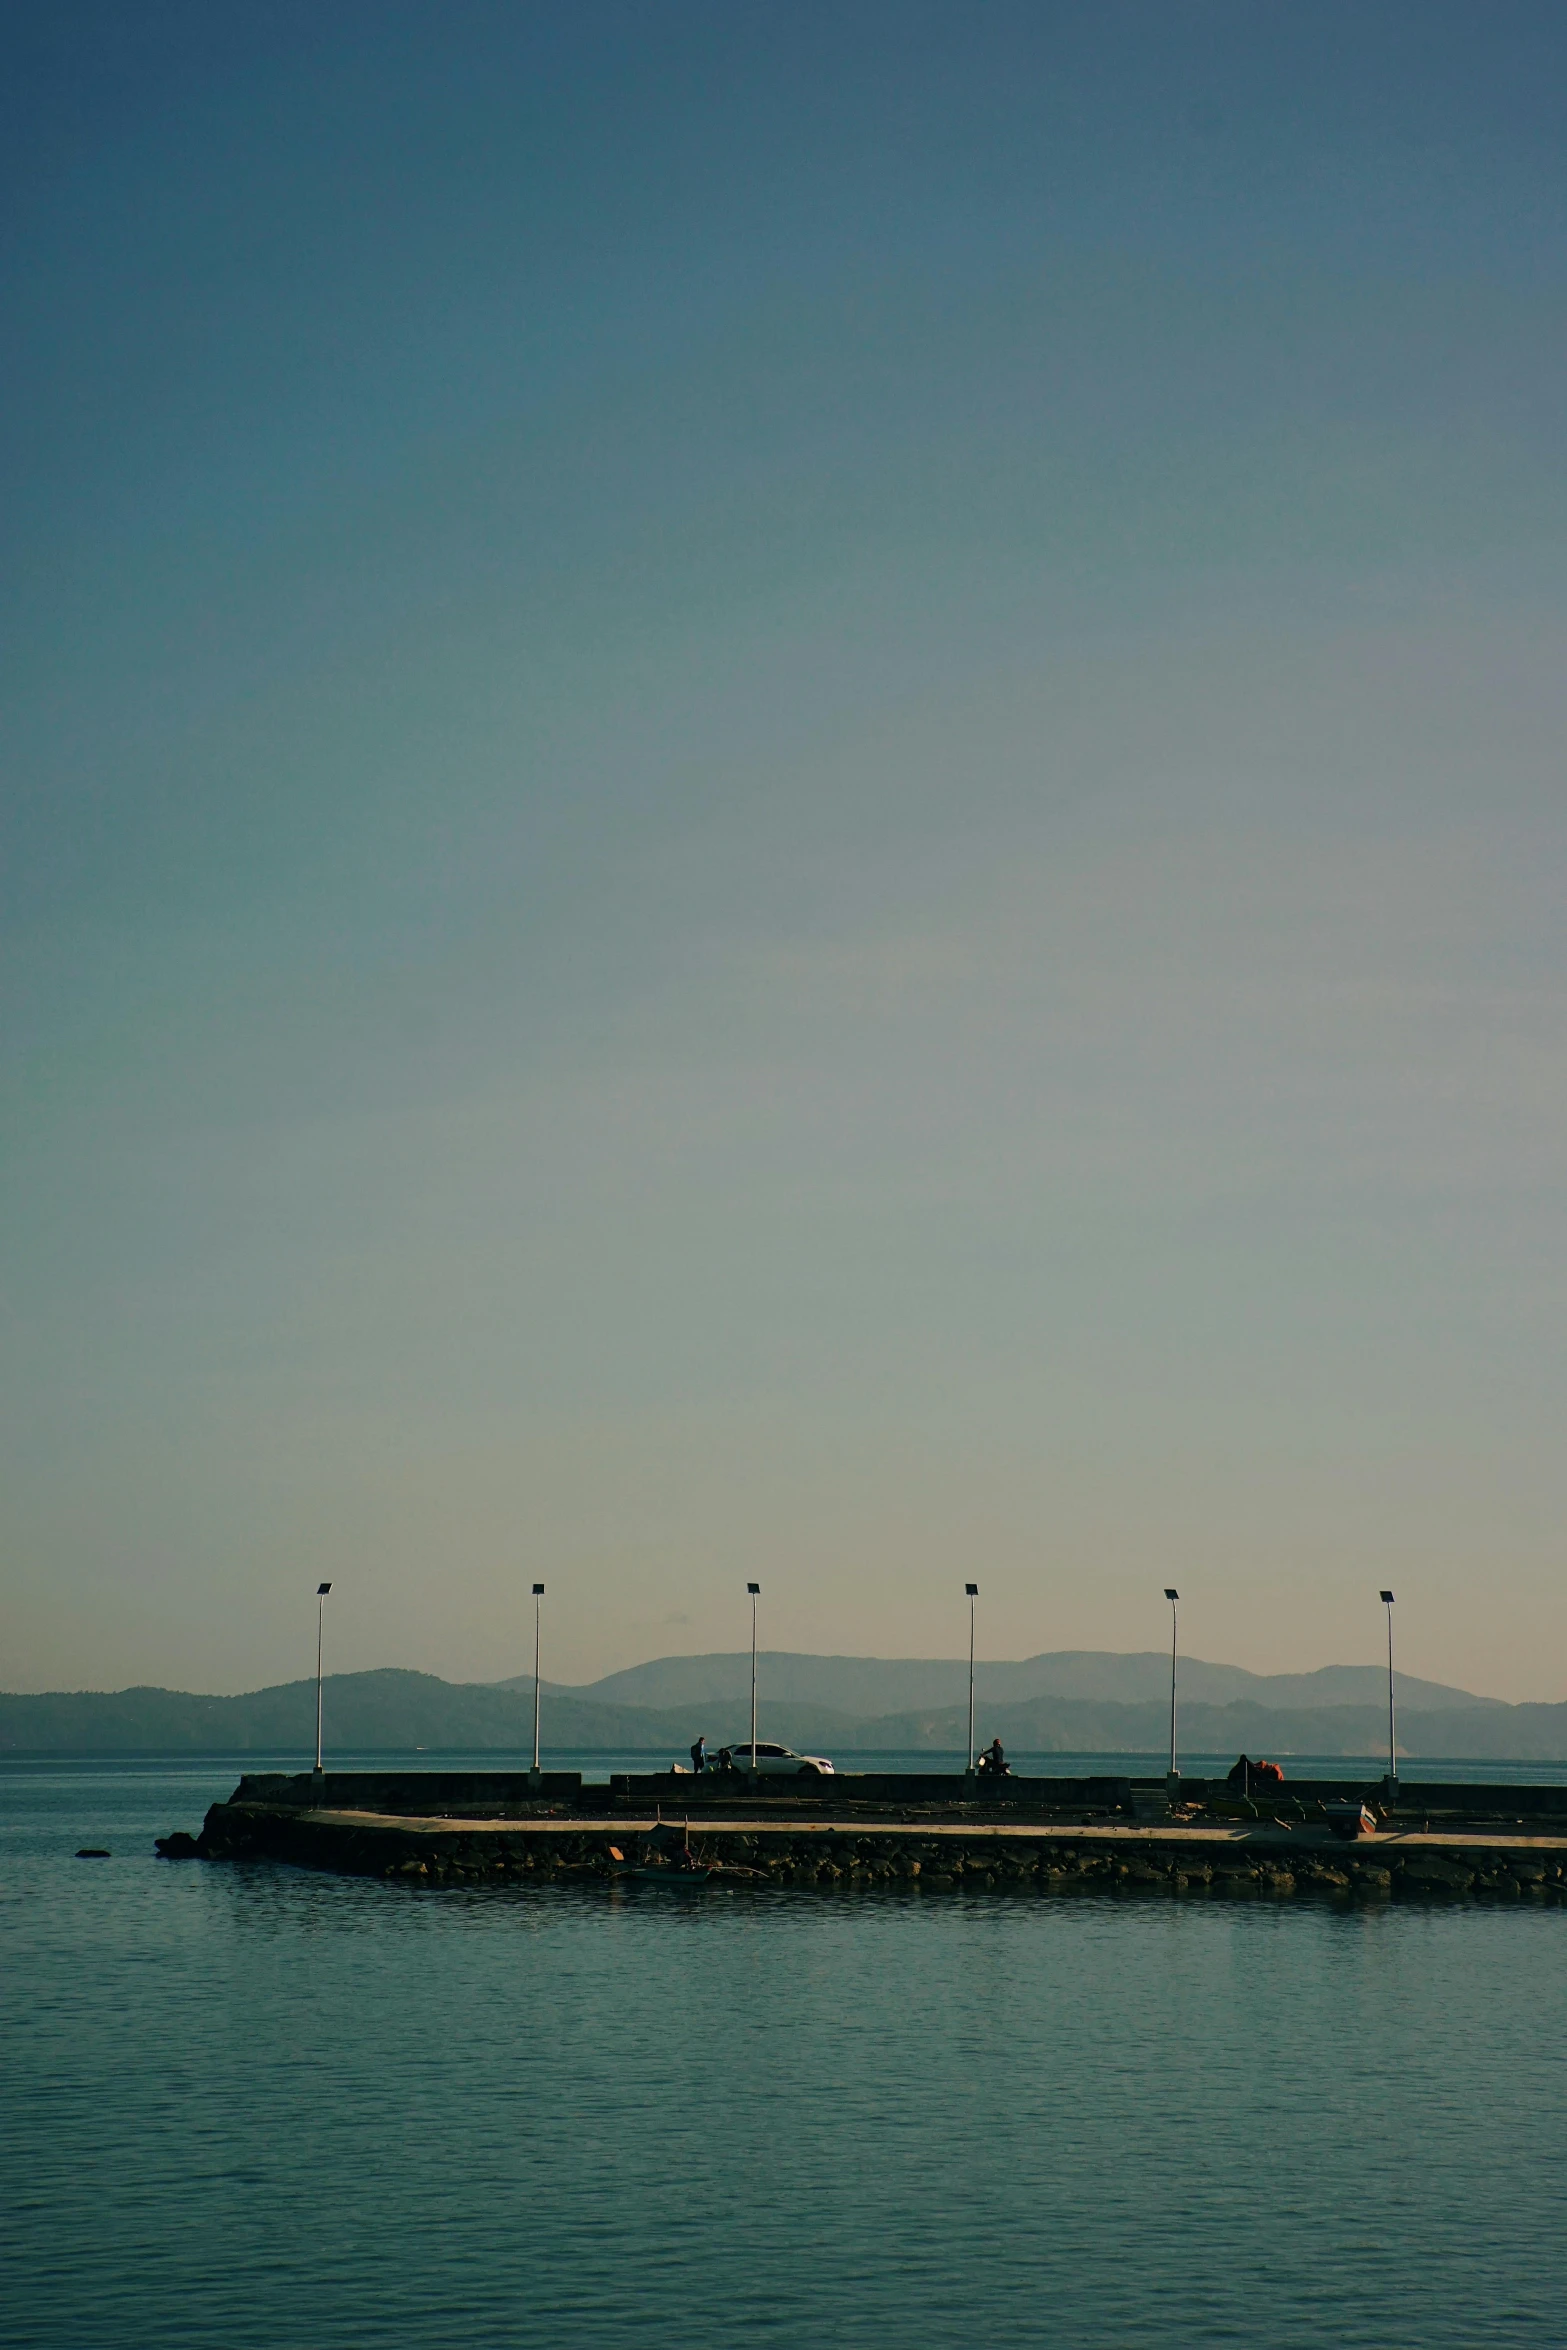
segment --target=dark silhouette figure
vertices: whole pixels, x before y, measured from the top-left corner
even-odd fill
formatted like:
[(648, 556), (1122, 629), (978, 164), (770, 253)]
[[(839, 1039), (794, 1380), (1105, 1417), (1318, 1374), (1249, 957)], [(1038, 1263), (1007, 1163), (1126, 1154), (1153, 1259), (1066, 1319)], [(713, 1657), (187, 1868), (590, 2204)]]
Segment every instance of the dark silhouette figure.
[(1226, 1784), (1231, 1789), (1248, 1796), (1253, 1787), (1270, 1787), (1282, 1784), (1284, 1775), (1280, 1766), (1269, 1760), (1253, 1761), (1243, 1754), (1227, 1775)]

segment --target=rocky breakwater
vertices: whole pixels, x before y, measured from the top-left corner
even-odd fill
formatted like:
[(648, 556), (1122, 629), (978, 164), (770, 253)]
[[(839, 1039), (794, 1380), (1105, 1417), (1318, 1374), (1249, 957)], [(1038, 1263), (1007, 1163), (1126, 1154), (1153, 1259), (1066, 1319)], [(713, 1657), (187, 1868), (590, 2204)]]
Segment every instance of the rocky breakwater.
[[(1292, 1898), (1567, 1903), (1567, 1839), (1551, 1837), (1459, 1837), (1412, 1833), (1381, 1835), (1346, 1844), (1317, 1832), (1115, 1826), (976, 1828), (960, 1823), (788, 1824), (760, 1821), (691, 1825), (691, 1848), (716, 1881), (739, 1890), (779, 1885), (833, 1892), (878, 1889), (924, 1894), (1159, 1895), (1201, 1899)], [(404, 1816), (233, 1801), (212, 1807), (199, 1838), (165, 1838), (167, 1856), (224, 1861), (267, 1861), (422, 1885), (523, 1885), (612, 1879), (620, 1856), (639, 1858), (655, 1822), (559, 1813), (506, 1821)]]

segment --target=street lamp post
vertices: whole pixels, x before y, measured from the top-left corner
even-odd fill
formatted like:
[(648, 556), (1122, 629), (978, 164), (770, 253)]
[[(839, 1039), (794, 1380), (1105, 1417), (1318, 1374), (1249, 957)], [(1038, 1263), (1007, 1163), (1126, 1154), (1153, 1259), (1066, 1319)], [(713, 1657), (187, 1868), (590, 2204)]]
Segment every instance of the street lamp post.
[(1390, 1795), (1396, 1795), (1397, 1785), (1392, 1610), (1395, 1595), (1388, 1589), (1383, 1589), (1379, 1595), (1386, 1608), (1388, 1663), (1388, 1745), (1389, 1757), (1388, 1786)]
[(978, 1593), (977, 1583), (965, 1583), (965, 1592), (970, 1602), (970, 1630), (968, 1684), (968, 1712), (966, 1772), (972, 1772), (974, 1768), (974, 1687), (975, 1652), (975, 1603)]
[(324, 1599), (331, 1592), (331, 1582), (321, 1582), (318, 1586), (318, 1658), (316, 1736), (314, 1771), (318, 1777), (322, 1772), (323, 1688), (324, 1628)]
[(757, 1770), (757, 1605), (760, 1585), (754, 1581), (747, 1584), (747, 1590), (750, 1597), (752, 1618), (750, 1704), (750, 1772), (754, 1781)]
[(532, 1774), (536, 1779), (540, 1771), (540, 1661), (541, 1639), (541, 1602), (546, 1586), (536, 1581), (531, 1588), (535, 1603), (535, 1664), (533, 1702), (533, 1725)]
[(1172, 1607), (1172, 1635), (1170, 1701), (1170, 1745), (1169, 1778), (1173, 1783), (1179, 1776), (1177, 1761), (1177, 1658), (1178, 1590), (1166, 1586), (1164, 1595)]

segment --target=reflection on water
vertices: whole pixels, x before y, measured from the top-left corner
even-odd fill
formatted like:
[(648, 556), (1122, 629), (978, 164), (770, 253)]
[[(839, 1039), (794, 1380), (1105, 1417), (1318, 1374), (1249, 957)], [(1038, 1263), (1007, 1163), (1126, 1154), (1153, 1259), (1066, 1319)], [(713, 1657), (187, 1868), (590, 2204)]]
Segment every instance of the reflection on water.
[[(778, 1892), (671, 1899), (655, 1888), (416, 1889), (279, 1870), (156, 1863), (149, 1841), (233, 1785), (234, 1764), (0, 1770), (0, 2221), (6, 2343), (73, 2350), (88, 2342), (336, 2350), (363, 2345), (642, 2344), (1030, 2344), (1533, 2345), (1560, 2341), (1561, 2111), (1567, 2080), (1567, 1914), (1557, 1911), (1142, 1903), (987, 1895), (934, 1901)], [(113, 1861), (75, 1862), (84, 1842), (109, 1844)]]

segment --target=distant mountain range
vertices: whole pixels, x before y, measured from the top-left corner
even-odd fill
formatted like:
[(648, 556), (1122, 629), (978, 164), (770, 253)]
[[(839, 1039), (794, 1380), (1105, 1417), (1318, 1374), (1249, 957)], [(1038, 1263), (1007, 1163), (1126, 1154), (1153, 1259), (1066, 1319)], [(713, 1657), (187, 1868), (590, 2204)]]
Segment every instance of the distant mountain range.
[[(0, 1753), (311, 1753), (313, 1748), (315, 1683), (307, 1680), (224, 1698), (146, 1687), (107, 1693), (0, 1694)], [(966, 1667), (962, 1662), (823, 1657), (767, 1652), (758, 1660), (762, 1733), (803, 1749), (836, 1755), (910, 1750), (961, 1756), (966, 1734)], [(1160, 1753), (1168, 1734), (1168, 1655), (1066, 1652), (976, 1666), (976, 1734), (1023, 1753)], [(1386, 1676), (1373, 1666), (1331, 1666), (1309, 1674), (1261, 1676), (1195, 1659), (1181, 1661), (1181, 1744), (1185, 1754), (1378, 1756), (1386, 1744)], [(747, 1734), (749, 1653), (656, 1659), (577, 1690), (542, 1684), (543, 1738), (548, 1748), (682, 1757), (699, 1731), (714, 1749)], [(532, 1676), (485, 1684), (452, 1684), (425, 1673), (391, 1669), (330, 1676), (326, 1685), (327, 1745), (336, 1752), (524, 1752), (532, 1741)], [(1551, 1761), (1567, 1758), (1567, 1704), (1511, 1704), (1401, 1675), (1396, 1678), (1400, 1751), (1411, 1757)]]
[[(758, 1675), (771, 1700), (822, 1706), (844, 1715), (873, 1717), (966, 1701), (966, 1664), (961, 1661), (888, 1659), (763, 1652)], [(974, 1668), (978, 1703), (1013, 1704), (1045, 1698), (1132, 1704), (1168, 1701), (1170, 1657), (1165, 1651), (1125, 1653), (1086, 1651), (1047, 1652), (1022, 1661), (979, 1661)], [(1386, 1670), (1375, 1665), (1323, 1667), (1309, 1674), (1261, 1676), (1237, 1667), (1181, 1658), (1181, 1698), (1221, 1705), (1244, 1700), (1274, 1709), (1386, 1704)], [(748, 1651), (664, 1658), (635, 1666), (563, 1693), (585, 1701), (651, 1709), (716, 1703), (750, 1686)], [(1396, 1702), (1434, 1710), (1509, 1709), (1504, 1702), (1400, 1674), (1395, 1676)], [(532, 1691), (529, 1674), (499, 1685)]]

